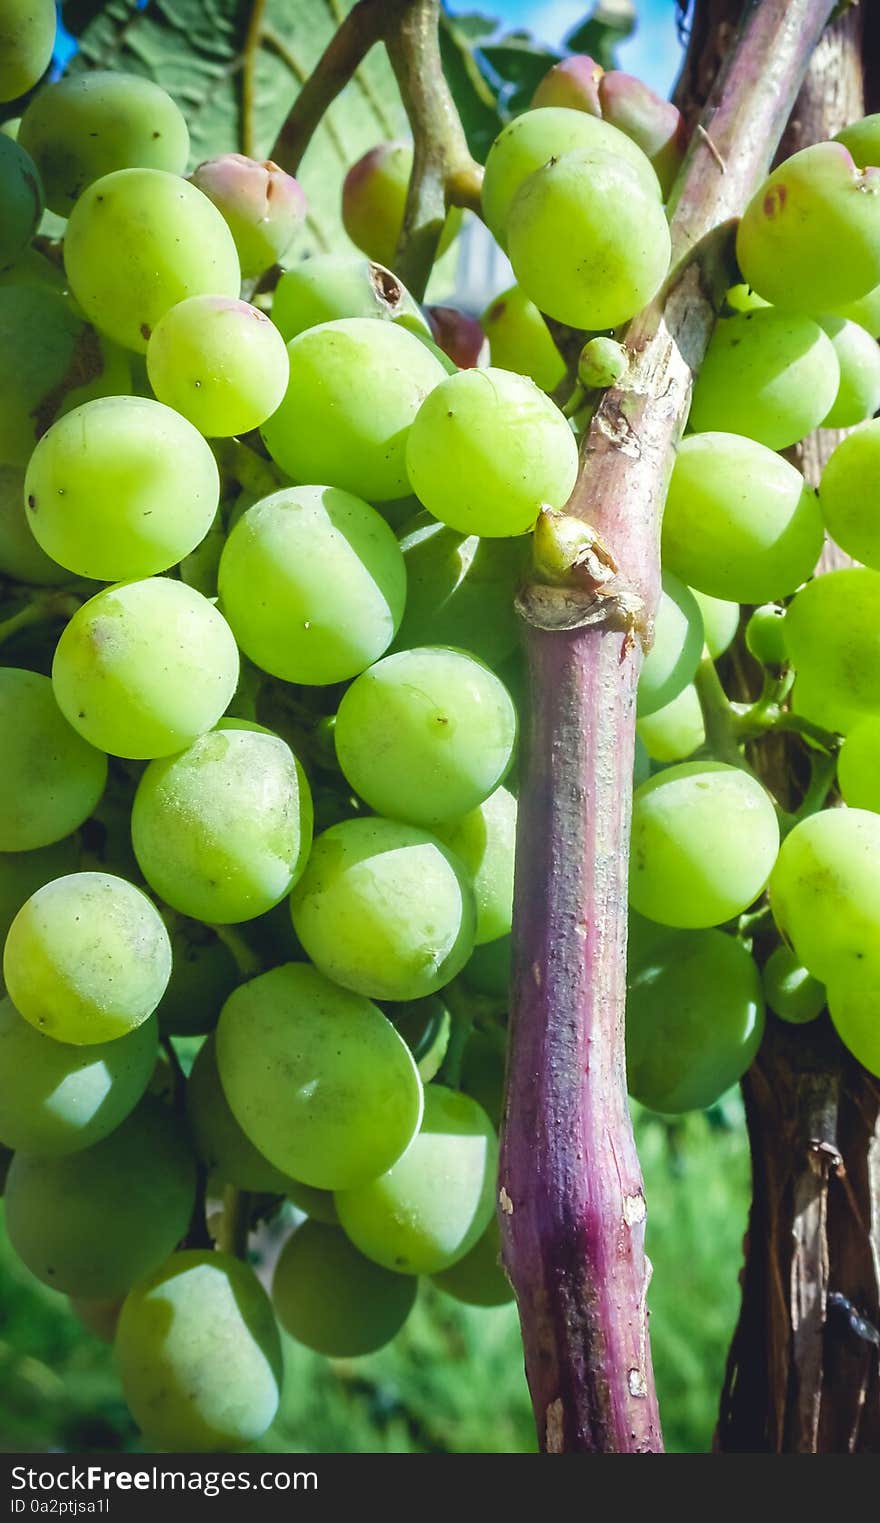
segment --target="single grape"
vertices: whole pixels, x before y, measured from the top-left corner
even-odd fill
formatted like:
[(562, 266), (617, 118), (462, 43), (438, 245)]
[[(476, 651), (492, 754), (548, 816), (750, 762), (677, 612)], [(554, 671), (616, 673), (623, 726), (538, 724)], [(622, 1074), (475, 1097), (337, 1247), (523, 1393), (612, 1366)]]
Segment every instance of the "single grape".
[(479, 806), (460, 819), (437, 827), (437, 836), (467, 869), (473, 881), (476, 903), (476, 944), (490, 942), (509, 933), (512, 925), (516, 821), (517, 809), (515, 797), (503, 787), (499, 787)]
[(58, 215), (66, 218), (87, 186), (108, 173), (129, 168), (149, 168), (182, 175), (189, 155), (189, 133), (182, 112), (165, 90), (145, 76), (108, 70), (91, 70), (65, 77), (44, 87), (29, 103), (22, 118), (18, 140), (36, 162), (45, 188), (47, 204)]
[(289, 344), (290, 379), (283, 402), (261, 430), (270, 456), (293, 478), (302, 482), (322, 482), (379, 502), (404, 496), (409, 489), (405, 456), (409, 429), (425, 397), (444, 379), (445, 370), (419, 338), (396, 323), (381, 323), (369, 318), (350, 318), (318, 325), (298, 335)]
[(79, 865), (79, 848), (75, 837), (69, 837), (50, 846), (26, 852), (0, 853), (0, 947), (4, 943), (13, 920), (21, 907), (36, 891), (55, 878), (75, 871)]
[(500, 1264), (501, 1247), (499, 1227), (493, 1216), (486, 1230), (467, 1254), (447, 1269), (434, 1276), (434, 1283), (456, 1300), (467, 1305), (483, 1307), (495, 1307), (511, 1302), (514, 1297), (513, 1289)]
[[(345, 988), (374, 999), (413, 1000), (432, 993), (450, 981), (462, 968), (473, 950), (476, 914), (473, 889), (464, 867), (437, 839), (410, 825), (382, 818), (361, 818), (335, 824), (316, 839), (306, 870), (291, 896), (293, 924), (302, 945), (321, 972)], [(293, 1176), (310, 1180), (291, 1166)]]
[(826, 987), (815, 979), (798, 960), (788, 947), (780, 946), (772, 952), (763, 969), (763, 987), (767, 1005), (780, 1019), (793, 1024), (803, 1024), (816, 1019), (826, 1006)]
[(880, 716), (862, 719), (854, 726), (845, 739), (838, 754), (837, 769), (838, 786), (845, 803), (856, 808), (880, 813)]
[(307, 199), (299, 182), (270, 160), (260, 162), (235, 152), (203, 162), (190, 175), (191, 182), (210, 199), (221, 213), (232, 234), (240, 261), (242, 276), (246, 279), (256, 278), (287, 254), (305, 222), (308, 209)]
[(77, 1153), (56, 1157), (18, 1152), (12, 1161), (4, 1192), (6, 1225), (12, 1247), (34, 1275), (52, 1288), (86, 1299), (107, 1300), (122, 1296), (166, 1257), (187, 1230), (195, 1201), (196, 1171), (184, 1128), (173, 1114), (157, 1100), (146, 1099), (108, 1136)]
[(651, 760), (666, 763), (686, 760), (705, 744), (706, 736), (702, 707), (694, 683), (689, 683), (666, 705), (638, 721), (637, 736)]
[(836, 973), (828, 988), (828, 1006), (830, 1015), (838, 1035), (851, 1054), (875, 1077), (880, 1077), (880, 978), (876, 958), (864, 964), (854, 966), (841, 976)]
[(880, 524), (872, 507), (872, 495), (880, 464), (880, 420), (874, 420), (864, 424), (839, 442), (825, 465), (819, 487), (819, 503), (829, 533), (846, 553), (876, 570), (880, 570)]
[(583, 329), (615, 327), (628, 321), (654, 297), (667, 273), (672, 249), (666, 216), (652, 189), (645, 189), (637, 172), (616, 156), (595, 150), (565, 154), (548, 162), (523, 182), (511, 205), (507, 225), (509, 255), (517, 281), (542, 312), (570, 326)]
[(766, 1019), (760, 977), (751, 955), (737, 939), (714, 930), (699, 930), (668, 938), (630, 980), (627, 999), (626, 1030), (628, 1088), (638, 1101), (656, 1111), (672, 1113), (708, 1108), (747, 1071), (760, 1045)]
[(598, 336), (587, 341), (581, 351), (578, 362), (578, 377), (584, 387), (591, 388), (607, 388), (617, 384), (625, 374), (628, 367), (628, 360), (625, 348), (614, 339)]
[(785, 633), (785, 609), (777, 604), (765, 604), (756, 609), (747, 622), (745, 630), (745, 642), (748, 650), (759, 663), (766, 666), (784, 666), (787, 660), (787, 649)]
[(70, 573), (49, 558), (36, 541), (28, 523), (24, 503), (24, 471), (18, 466), (0, 464), (0, 575), (25, 583), (41, 586), (59, 585), (70, 580)]
[(224, 1002), (240, 980), (239, 972), (231, 953), (222, 941), (208, 928), (175, 915), (170, 932), (172, 951), (172, 972), (167, 988), (157, 1008), (160, 1031), (167, 1035), (198, 1036), (213, 1030)]
[(445, 305), (435, 305), (425, 308), (434, 341), (456, 368), (465, 369), (489, 365), (489, 347), (487, 338), (478, 319), (457, 307)]
[(110, 586), (89, 599), (67, 624), (56, 647), (52, 676), (56, 698), (67, 719), (87, 740), (116, 755), (145, 759), (179, 751), (216, 724), (234, 693), (238, 678), (238, 653), (230, 627), (209, 600), (180, 581), (157, 577)]
[[(790, 661), (799, 674), (794, 693), (797, 711), (828, 729), (846, 731), (863, 716), (880, 711), (880, 572), (859, 568), (846, 568), (821, 576), (799, 591), (787, 609), (785, 625), (786, 641)], [(836, 493), (826, 492), (826, 519), (830, 502), (836, 499)], [(843, 443), (851, 444), (860, 438), (861, 431)], [(839, 475), (846, 480), (845, 455)]]
[(634, 795), (630, 879), (631, 901), (636, 911), (660, 923), (685, 928), (709, 927), (730, 919), (749, 907), (765, 887), (779, 848), (779, 830), (772, 801), (760, 782), (741, 769), (708, 760), (669, 768), (640, 786)]
[(448, 1268), (468, 1253), (488, 1226), (494, 1210), (497, 1164), (497, 1138), (488, 1117), (478, 1103), (468, 1096), (436, 1084), (427, 1086), (422, 1127), (404, 1155), (385, 1173), (358, 1188), (336, 1192), (336, 1204), (343, 1230), (361, 1252), (384, 1268), (400, 1274), (433, 1274)]
[(195, 919), (220, 924), (250, 920), (274, 907), (290, 890), (304, 869), (311, 843), (313, 811), (308, 781), (298, 760), (281, 737), (265, 732), (225, 727), (198, 737), (184, 752), (150, 762), (139, 783), (132, 808), (131, 826), (134, 850), (145, 879), (155, 893), (176, 910)]
[(202, 192), (177, 176), (158, 169), (130, 167), (94, 180), (79, 198), (69, 218), (64, 241), (65, 268), (74, 295), (91, 321), (123, 346), (144, 354), (157, 321), (172, 307), (187, 297), (204, 294), (238, 298), (241, 278), (235, 243), (222, 216)]
[(465, 653), (443, 647), (421, 647), (387, 656), (361, 675), (344, 694), (336, 719), (335, 742), (338, 761), (349, 784), (378, 813), (427, 827), (458, 818), (481, 804), (508, 772), (516, 738), (516, 712), (505, 686), (488, 668)]
[(19, 143), (0, 133), (0, 203), (3, 209), (3, 217), (0, 223), (0, 271), (10, 268), (24, 252), (38, 226), (43, 210), (43, 189), (38, 171), (31, 157)]
[(529, 377), (545, 391), (553, 391), (566, 375), (566, 365), (538, 308), (518, 285), (514, 285), (497, 297), (481, 315), (481, 325), (489, 341), (492, 367), (510, 370)]
[(287, 488), (253, 504), (236, 523), (222, 552), (218, 580), (221, 604), (241, 648), (254, 663), (275, 676), (300, 684), (329, 684), (352, 678), (380, 657), (391, 642), (403, 614), (406, 595), (406, 573), (403, 556), (392, 530), (372, 507), (349, 492), (332, 487), (308, 486)]
[(743, 435), (777, 451), (792, 445), (821, 424), (839, 392), (840, 365), (835, 344), (821, 325), (807, 316), (766, 306), (718, 320), (695, 384), (688, 426), (695, 432), (718, 431)]
[[(460, 1089), (478, 1102), (485, 1111), (497, 1131), (501, 1126), (504, 1102), (505, 1057), (506, 1040), (503, 1029), (499, 1025), (488, 1029), (471, 1031), (462, 1060)], [(499, 947), (497, 942), (477, 951), (484, 951)]]
[(719, 598), (752, 603), (770, 601), (792, 592), (813, 571), (823, 543), (822, 522), (816, 496), (793, 466), (756, 441), (725, 432), (690, 435), (679, 444), (663, 517), (663, 564), (688, 584)]
[(56, 35), (56, 11), (54, 0), (4, 0), (0, 16), (0, 102), (15, 100), (37, 84), (51, 61)]
[(586, 112), (595, 117), (603, 117), (599, 91), (599, 85), (606, 71), (595, 59), (585, 54), (572, 54), (549, 69), (539, 82), (531, 101), (531, 108), (552, 107), (565, 107)]
[(476, 992), (501, 1001), (507, 1000), (511, 976), (511, 938), (509, 935), (475, 948), (462, 973), (463, 981)]
[(75, 830), (91, 814), (103, 792), (107, 776), (107, 758), (84, 740), (68, 723), (55, 700), (49, 680), (38, 673), (7, 667), (0, 669), (0, 772), (5, 780), (0, 813), (0, 851), (26, 851), (52, 844)]
[(277, 1412), (282, 1378), (282, 1358), (278, 1330), (266, 1292), (247, 1265), (225, 1253), (192, 1250), (175, 1253), (129, 1294), (122, 1308), (114, 1349), (125, 1399), (151, 1446), (170, 1452), (228, 1453), (247, 1448), (267, 1431)]
[(433, 994), (424, 998), (390, 1005), (386, 1012), (406, 1042), (416, 1062), (423, 1083), (429, 1083), (439, 1072), (447, 1053), (452, 1026), (451, 1015), (442, 997)]
[(332, 1192), (321, 1190), (292, 1181), (287, 1182), (287, 1197), (298, 1210), (311, 1219), (329, 1226), (338, 1226), (338, 1217)]
[(702, 653), (704, 638), (702, 614), (693, 593), (670, 572), (664, 572), (660, 602), (656, 614), (653, 643), (643, 663), (638, 690), (638, 717), (643, 718), (670, 704), (693, 679)]
[(651, 775), (651, 761), (644, 743), (637, 730), (634, 745), (633, 772), (633, 788), (637, 786)]
[[(380, 144), (362, 156), (348, 171), (343, 184), (342, 201), (343, 224), (352, 242), (372, 259), (393, 269), (402, 231), (406, 200), (413, 162), (413, 149), (410, 143), (395, 141)], [(454, 208), (448, 212), (437, 250), (438, 257), (448, 248), (459, 231), (462, 213)]]
[(880, 192), (880, 168), (858, 169), (847, 149), (841, 143), (821, 142), (801, 150), (782, 162), (758, 189), (740, 219), (736, 243), (737, 260), (745, 278), (762, 297), (780, 307), (815, 315), (835, 312), (839, 306), (864, 297), (880, 280), (880, 217), (876, 206)]
[(272, 1302), (283, 1328), (301, 1344), (331, 1358), (350, 1358), (371, 1353), (387, 1344), (402, 1328), (416, 1300), (417, 1284), (414, 1278), (389, 1272), (362, 1255), (339, 1228), (308, 1220), (287, 1239), (275, 1268), (272, 1285)]
[(849, 978), (862, 963), (880, 952), (880, 819), (876, 814), (856, 808), (826, 810), (812, 815), (797, 824), (785, 838), (769, 882), (770, 903), (777, 926), (804, 966), (818, 979), (830, 985)]
[(347, 253), (315, 255), (298, 263), (282, 274), (273, 296), (272, 319), (287, 342), (313, 326), (344, 318), (375, 318), (395, 322), (426, 335), (430, 332), (429, 324), (419, 305), (393, 271), (359, 254)]
[(406, 571), (406, 600), (403, 617), (391, 648), (397, 651), (428, 644), (442, 644), (462, 649), (493, 667), (507, 658), (519, 643), (519, 623), (513, 602), (527, 564), (528, 541), (524, 539), (485, 539), (459, 533), (422, 512), (403, 529), (400, 540)]
[(225, 1183), (242, 1190), (285, 1195), (293, 1182), (263, 1157), (237, 1122), (224, 1093), (217, 1066), (215, 1039), (213, 1034), (208, 1037), (199, 1050), (187, 1081), (186, 1094), (187, 1115), (196, 1153), (209, 1172)]
[(168, 310), (155, 326), (147, 348), (147, 371), (156, 396), (186, 418), (207, 437), (225, 437), (245, 433), (264, 423), (283, 401), (289, 376), (289, 361), (283, 338), (269, 318), (255, 307), (230, 297), (203, 295), (188, 298)]
[(608, 70), (599, 80), (598, 91), (603, 119), (617, 127), (642, 149), (656, 173), (663, 195), (668, 196), (683, 161), (688, 141), (687, 125), (678, 107), (664, 98), (635, 76), (618, 70)]
[(880, 346), (857, 322), (825, 317), (822, 322), (835, 350), (839, 363), (840, 381), (834, 402), (822, 421), (822, 427), (843, 428), (855, 425), (873, 417), (880, 407)]
[(836, 134), (834, 141), (843, 144), (848, 150), (857, 166), (861, 168), (880, 164), (880, 114), (872, 114), (859, 119), (849, 124)]
[(444, 380), (425, 400), (409, 432), (406, 460), (411, 485), (422, 504), (437, 518), (462, 533), (493, 537), (516, 536), (532, 527), (542, 508), (563, 508), (576, 480), (578, 460), (576, 440), (560, 410), (530, 379), (500, 369), (488, 368), (461, 372)]
[(856, 322), (874, 338), (880, 338), (880, 285), (877, 285), (863, 297), (853, 302), (840, 305), (837, 309), (837, 314), (842, 318)]
[(738, 603), (713, 597), (698, 590), (692, 589), (702, 614), (706, 649), (713, 660), (723, 653), (731, 644), (737, 632), (740, 615), (740, 608)]

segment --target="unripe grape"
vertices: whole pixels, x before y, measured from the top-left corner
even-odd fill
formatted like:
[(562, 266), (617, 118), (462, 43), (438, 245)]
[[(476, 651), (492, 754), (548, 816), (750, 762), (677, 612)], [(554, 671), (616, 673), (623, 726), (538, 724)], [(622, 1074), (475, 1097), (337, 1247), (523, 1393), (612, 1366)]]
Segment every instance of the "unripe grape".
[(776, 924), (803, 964), (817, 978), (831, 986), (841, 979), (858, 978), (860, 966), (880, 953), (880, 819), (875, 813), (856, 808), (823, 810), (799, 822), (784, 839), (769, 881), (769, 899)]
[[(355, 244), (372, 259), (392, 269), (403, 225), (405, 207), (413, 160), (412, 146), (405, 141), (381, 143), (362, 156), (349, 170), (345, 178), (342, 195), (342, 216), (346, 232)], [(453, 209), (447, 214), (437, 253), (442, 254), (449, 246), (459, 230), (461, 222), (461, 210)]]
[(825, 1007), (827, 997), (825, 987), (807, 971), (788, 947), (782, 946), (776, 948), (765, 963), (762, 977), (767, 1006), (781, 1019), (792, 1024), (803, 1024), (816, 1019)]
[(599, 85), (605, 71), (591, 56), (583, 54), (567, 57), (551, 68), (538, 84), (531, 102), (531, 109), (543, 107), (564, 107), (584, 111), (595, 117), (603, 116), (599, 94)]
[(582, 384), (588, 388), (608, 388), (620, 381), (628, 367), (626, 351), (622, 345), (610, 338), (599, 336), (587, 341), (580, 353), (578, 364), (578, 376)]
[(497, 1220), (492, 1218), (486, 1230), (467, 1254), (447, 1269), (433, 1276), (434, 1283), (454, 1299), (466, 1305), (485, 1307), (494, 1307), (513, 1301), (514, 1294), (512, 1286), (501, 1266), (501, 1242)]
[(489, 340), (491, 363), (494, 367), (510, 370), (529, 377), (545, 391), (552, 392), (566, 374), (566, 365), (538, 308), (518, 286), (514, 285), (495, 299), (481, 316), (481, 324)]
[(429, 306), (426, 310), (434, 340), (444, 353), (461, 369), (472, 368), (488, 362), (489, 347), (479, 320), (453, 306)]
[(838, 785), (844, 801), (850, 806), (880, 813), (880, 717), (865, 718), (854, 726), (844, 740), (838, 755), (837, 769)]
[(207, 1170), (225, 1184), (244, 1190), (274, 1194), (285, 1194), (291, 1181), (259, 1152), (239, 1125), (226, 1100), (217, 1067), (215, 1034), (211, 1032), (199, 1050), (188, 1078), (186, 1089), (186, 1110), (195, 1151)]
[(746, 646), (754, 658), (762, 665), (778, 667), (787, 662), (787, 650), (785, 636), (785, 609), (777, 604), (766, 604), (756, 609), (746, 624), (745, 635)]
[(308, 206), (305, 194), (299, 182), (271, 161), (259, 162), (238, 153), (232, 153), (200, 163), (189, 180), (210, 199), (222, 214), (232, 234), (237, 249), (243, 277), (249, 279), (260, 275), (287, 254), (306, 218)]
[[(845, 732), (866, 715), (880, 712), (880, 574), (874, 570), (853, 567), (830, 572), (806, 584), (791, 601), (786, 614), (786, 637), (790, 661), (798, 673), (794, 691), (794, 710), (828, 729)], [(861, 436), (861, 429), (843, 443), (852, 443)]]
[(276, 1264), (272, 1285), (272, 1302), (285, 1331), (305, 1346), (332, 1358), (351, 1358), (373, 1352), (388, 1343), (400, 1331), (416, 1299), (416, 1280), (384, 1269), (361, 1254), (338, 1227), (308, 1220), (289, 1237)]
[(298, 263), (282, 274), (273, 296), (272, 319), (286, 341), (319, 324), (346, 318), (375, 318), (398, 322), (405, 327), (428, 334), (429, 324), (418, 304), (395, 274), (381, 265), (356, 253), (334, 254), (316, 254)]
[(880, 570), (880, 520), (873, 506), (873, 496), (880, 469), (880, 419), (865, 423), (841, 440), (826, 463), (819, 486), (819, 502), (828, 532), (847, 554), (875, 570)]
[(289, 362), (284, 340), (272, 321), (254, 306), (231, 297), (204, 295), (186, 299), (167, 311), (154, 328), (147, 350), (147, 367), (150, 381), (158, 399), (178, 411), (207, 437), (226, 437), (246, 433), (264, 423), (276, 410), (285, 395), (289, 374)]
[(83, 824), (96, 806), (104, 790), (107, 776), (107, 758), (79, 735), (60, 710), (48, 678), (39, 673), (12, 667), (0, 667), (0, 774), (4, 778), (0, 802), (0, 850), (22, 852), (46, 846), (59, 841)]
[(740, 608), (738, 603), (713, 597), (698, 590), (692, 589), (702, 614), (706, 648), (713, 661), (731, 645), (739, 626)]
[(28, 91), (38, 82), (50, 63), (56, 37), (56, 11), (54, 0), (4, 0), (0, 12), (0, 102), (14, 100)]
[(642, 149), (655, 171), (664, 195), (668, 195), (683, 160), (687, 146), (688, 136), (685, 120), (677, 106), (666, 100), (636, 77), (622, 71), (612, 70), (605, 73), (599, 81), (598, 91), (603, 119), (620, 129)]
[(637, 736), (643, 745), (648, 757), (654, 761), (666, 763), (686, 760), (705, 744), (706, 736), (702, 707), (695, 687), (692, 681), (667, 704), (638, 721)]
[(837, 312), (840, 317), (856, 322), (861, 326), (874, 338), (880, 338), (880, 284), (861, 298), (838, 307)]
[(835, 975), (829, 983), (828, 994), (828, 1008), (839, 1038), (862, 1066), (875, 1076), (880, 1078), (880, 964), (875, 954), (871, 959), (839, 976)]
[(838, 390), (833, 404), (820, 425), (827, 428), (847, 428), (872, 418), (880, 406), (880, 347), (872, 336), (857, 322), (827, 317), (822, 319), (822, 324), (831, 341), (838, 359), (840, 375)]
[(0, 271), (11, 267), (26, 248), (38, 226), (43, 209), (43, 189), (37, 168), (29, 154), (15, 140), (0, 134), (0, 203), (4, 212), (0, 223)]
[(670, 572), (663, 572), (661, 595), (656, 612), (653, 643), (644, 660), (639, 680), (637, 710), (639, 720), (669, 705), (693, 679), (702, 653), (704, 638), (702, 615), (693, 593)]
[(841, 143), (847, 148), (856, 164), (861, 168), (880, 165), (880, 114), (876, 113), (859, 119), (843, 128), (835, 137), (835, 141)]

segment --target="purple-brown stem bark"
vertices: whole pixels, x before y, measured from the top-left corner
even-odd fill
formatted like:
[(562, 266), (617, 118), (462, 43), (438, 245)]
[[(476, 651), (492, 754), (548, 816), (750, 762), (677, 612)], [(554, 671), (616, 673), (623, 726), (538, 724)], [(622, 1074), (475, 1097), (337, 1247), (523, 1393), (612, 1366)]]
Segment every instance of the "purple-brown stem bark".
[(520, 803), (510, 1048), (499, 1192), (504, 1261), (516, 1293), (539, 1441), (546, 1451), (651, 1452), (662, 1447), (647, 1329), (644, 1196), (626, 1100), (624, 1040), (627, 866), (636, 687), (644, 643), (649, 644), (659, 585), (659, 525), (672, 454), (687, 415), (692, 381), (711, 332), (732, 222), (764, 172), (788, 118), (809, 59), (832, 9), (832, 0), (764, 0), (752, 6), (710, 98), (675, 190), (672, 223), (675, 269), (661, 297), (632, 323), (626, 339), (631, 364), (625, 386), (605, 394), (583, 444), (581, 473), (568, 510), (592, 528), (609, 575), (582, 602), (583, 626), (570, 632), (527, 629), (530, 699)]

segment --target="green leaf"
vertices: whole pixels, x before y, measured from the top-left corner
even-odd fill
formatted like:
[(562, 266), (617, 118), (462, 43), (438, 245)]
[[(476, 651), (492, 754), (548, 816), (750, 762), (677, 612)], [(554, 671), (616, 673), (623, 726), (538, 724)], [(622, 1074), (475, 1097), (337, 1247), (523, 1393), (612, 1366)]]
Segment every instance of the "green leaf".
[(605, 69), (616, 69), (615, 48), (635, 31), (637, 23), (635, 7), (630, 0), (599, 0), (589, 18), (582, 24), (574, 28), (565, 38), (565, 47), (572, 52), (588, 54)]
[(516, 115), (528, 108), (538, 84), (551, 67), (560, 61), (562, 54), (557, 50), (547, 47), (528, 36), (515, 34), (504, 38), (499, 43), (483, 45), (481, 51), (492, 70), (505, 81), (504, 104), (508, 115)]

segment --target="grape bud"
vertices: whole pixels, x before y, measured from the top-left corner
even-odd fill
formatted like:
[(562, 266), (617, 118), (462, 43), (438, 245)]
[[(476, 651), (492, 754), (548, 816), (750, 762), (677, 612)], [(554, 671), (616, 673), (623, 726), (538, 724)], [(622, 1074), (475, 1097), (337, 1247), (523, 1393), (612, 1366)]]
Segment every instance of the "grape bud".
[(599, 336), (587, 341), (580, 354), (578, 365), (578, 375), (582, 384), (589, 389), (610, 387), (616, 384), (626, 372), (628, 363), (625, 348), (612, 338)]
[(234, 153), (201, 163), (190, 177), (191, 182), (211, 200), (226, 220), (237, 247), (243, 277), (254, 278), (265, 272), (288, 251), (307, 214), (307, 200), (299, 182), (270, 161), (258, 162), (243, 155)]

